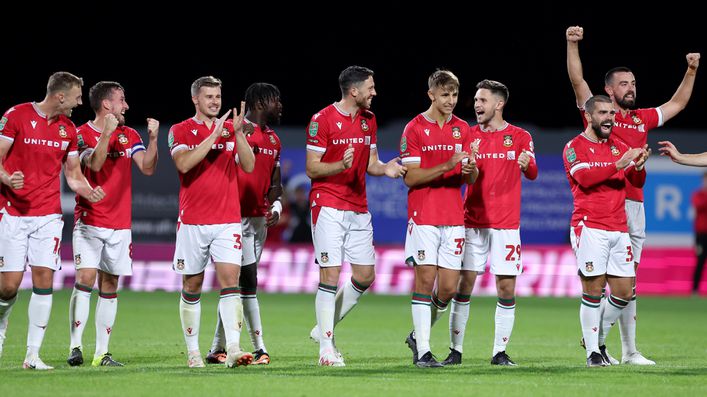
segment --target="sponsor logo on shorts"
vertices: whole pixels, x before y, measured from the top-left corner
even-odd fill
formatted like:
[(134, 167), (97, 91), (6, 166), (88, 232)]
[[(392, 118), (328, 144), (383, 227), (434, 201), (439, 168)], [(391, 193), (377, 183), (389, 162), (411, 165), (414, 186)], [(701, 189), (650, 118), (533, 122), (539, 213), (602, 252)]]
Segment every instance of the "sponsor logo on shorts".
[(0, 256), (0, 267), (3, 267), (4, 265), (4, 256)]
[(185, 267), (184, 259), (177, 259), (177, 264), (176, 266), (178, 270), (183, 270)]
[(425, 250), (418, 250), (417, 254), (418, 260), (423, 261), (424, 261), (426, 257), (425, 252)]
[(585, 268), (587, 272), (592, 272), (594, 270), (594, 266), (592, 261), (585, 263)]
[(320, 257), (321, 262), (324, 263), (328, 263), (329, 260), (328, 256), (328, 252), (321, 252)]

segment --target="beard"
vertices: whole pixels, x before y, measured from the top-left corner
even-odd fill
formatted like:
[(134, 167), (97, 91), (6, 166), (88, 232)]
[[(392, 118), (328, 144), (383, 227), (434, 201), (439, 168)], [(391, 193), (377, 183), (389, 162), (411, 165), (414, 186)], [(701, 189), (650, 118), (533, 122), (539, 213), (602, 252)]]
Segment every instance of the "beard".
[(608, 139), (610, 135), (611, 131), (611, 129), (609, 129), (609, 131), (605, 133), (602, 129), (602, 123), (593, 121), (592, 122), (591, 126), (597, 136), (601, 139)]
[(617, 103), (621, 108), (631, 110), (635, 110), (636, 108), (636, 102), (635, 97), (636, 99), (635, 93), (631, 92), (630, 94), (632, 94), (634, 98), (630, 99), (626, 99), (626, 95), (625, 97), (618, 99), (617, 97)]

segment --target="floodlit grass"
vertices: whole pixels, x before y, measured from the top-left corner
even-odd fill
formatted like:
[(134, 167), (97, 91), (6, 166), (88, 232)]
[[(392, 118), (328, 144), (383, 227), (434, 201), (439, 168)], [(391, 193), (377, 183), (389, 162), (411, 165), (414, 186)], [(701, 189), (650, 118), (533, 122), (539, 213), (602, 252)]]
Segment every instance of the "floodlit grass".
[[(194, 370), (186, 367), (185, 346), (181, 331), (178, 310), (178, 294), (161, 292), (149, 293), (120, 292), (117, 320), (111, 341), (111, 351), (116, 359), (126, 364), (125, 368), (92, 368), (90, 364), (95, 340), (94, 313), (96, 294), (92, 296), (91, 315), (84, 336), (84, 358), (89, 364), (75, 369), (66, 364), (69, 347), (68, 303), (70, 291), (55, 292), (51, 319), (41, 354), (44, 361), (57, 368), (46, 373), (21, 369), (26, 340), (28, 291), (22, 291), (13, 311), (0, 365), (0, 396), (163, 396), (290, 395), (294, 396), (415, 395), (471, 396), (476, 395), (510, 396), (548, 395), (597, 396), (606, 395), (659, 396), (707, 395), (707, 300), (696, 298), (639, 298), (638, 348), (659, 364), (653, 367), (620, 366), (586, 369), (584, 354), (578, 344), (581, 336), (578, 317), (579, 299), (521, 298), (517, 299), (516, 324), (507, 353), (520, 365), (515, 368), (499, 368), (489, 364), (493, 340), (493, 319), (496, 301), (492, 298), (473, 298), (462, 366), (422, 370), (411, 366), (411, 355), (403, 341), (411, 327), (409, 297), (365, 296), (357, 308), (337, 327), (337, 344), (346, 359), (346, 368), (322, 368), (317, 366), (318, 346), (309, 340), (308, 334), (315, 322), (313, 295), (260, 295), (265, 340), (273, 364), (229, 369), (220, 365)], [(215, 322), (217, 293), (212, 292), (202, 296), (201, 350), (204, 356), (209, 348)], [(432, 347), (439, 359), (444, 359), (448, 351), (447, 315), (433, 328)], [(620, 359), (619, 329), (613, 329), (608, 342), (609, 352)], [(244, 348), (251, 348), (247, 334), (241, 338)]]

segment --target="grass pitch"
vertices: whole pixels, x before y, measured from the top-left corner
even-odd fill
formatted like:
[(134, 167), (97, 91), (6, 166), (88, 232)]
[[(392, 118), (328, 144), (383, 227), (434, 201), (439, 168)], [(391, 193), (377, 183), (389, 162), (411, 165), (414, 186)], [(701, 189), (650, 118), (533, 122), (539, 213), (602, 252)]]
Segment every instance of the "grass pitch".
[[(91, 314), (84, 335), (84, 367), (72, 368), (65, 362), (69, 349), (68, 305), (70, 290), (55, 292), (51, 319), (41, 353), (43, 360), (57, 369), (48, 372), (28, 371), (21, 368), (25, 350), (29, 291), (22, 291), (13, 311), (0, 365), (0, 396), (224, 396), (228, 395), (325, 396), (381, 395), (386, 396), (442, 395), (447, 396), (491, 395), (495, 396), (564, 395), (596, 397), (600, 395), (707, 396), (707, 298), (639, 298), (638, 342), (643, 354), (659, 363), (653, 367), (618, 366), (589, 369), (585, 368), (585, 356), (578, 343), (581, 336), (578, 315), (579, 299), (541, 298), (521, 298), (517, 299), (516, 322), (507, 353), (520, 365), (515, 368), (499, 368), (489, 364), (493, 340), (494, 298), (473, 298), (462, 366), (422, 370), (411, 366), (411, 355), (403, 340), (412, 327), (409, 297), (367, 295), (337, 328), (337, 344), (346, 359), (345, 368), (322, 368), (317, 365), (318, 348), (307, 336), (315, 323), (313, 295), (259, 295), (266, 344), (273, 364), (229, 369), (220, 365), (194, 370), (186, 367), (185, 346), (181, 331), (178, 310), (178, 294), (161, 292), (147, 293), (120, 292), (118, 314), (111, 341), (111, 351), (116, 359), (126, 364), (123, 368), (94, 368), (90, 366), (95, 341), (94, 314), (96, 294), (92, 296)], [(217, 292), (202, 295), (201, 351), (205, 355), (209, 348), (215, 322)], [(432, 330), (432, 349), (439, 359), (444, 359), (448, 351), (447, 315)], [(609, 352), (620, 359), (619, 329), (613, 329), (608, 341)], [(242, 335), (243, 349), (251, 348), (247, 335)]]

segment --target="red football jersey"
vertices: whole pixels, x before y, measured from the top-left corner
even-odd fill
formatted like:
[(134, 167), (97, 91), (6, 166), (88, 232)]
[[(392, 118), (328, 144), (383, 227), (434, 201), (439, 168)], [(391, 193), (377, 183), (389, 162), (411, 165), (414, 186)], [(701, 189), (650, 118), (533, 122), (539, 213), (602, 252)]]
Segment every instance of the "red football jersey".
[(310, 194), (310, 203), (312, 207), (316, 205), (359, 212), (367, 212), (366, 182), (365, 178), (370, 156), (370, 151), (376, 148), (376, 136), (377, 126), (375, 115), (367, 110), (362, 110), (352, 119), (350, 114), (344, 112), (334, 104), (328, 106), (313, 116), (308, 126), (307, 149), (323, 154), (321, 162), (333, 162), (340, 161), (349, 145), (355, 149), (352, 167), (338, 174), (312, 180), (312, 188)]
[[(419, 114), (406, 125), (400, 143), (400, 155), (403, 164), (417, 163), (422, 168), (430, 168), (448, 161), (455, 153), (465, 151), (470, 154), (472, 141), (468, 124), (452, 114), (441, 129), (437, 122), (428, 118), (423, 114)], [(417, 225), (451, 226), (464, 224), (464, 215), (461, 188), (464, 182), (461, 172), (461, 163), (458, 163), (453, 170), (447, 172), (429, 183), (410, 188), (408, 194), (408, 218), (413, 220)]]
[[(105, 163), (98, 172), (94, 172), (87, 166), (83, 167), (83, 172), (89, 182), (93, 186), (101, 186), (107, 196), (96, 204), (76, 195), (75, 220), (81, 219), (83, 223), (94, 226), (113, 229), (130, 229), (131, 225), (132, 157), (135, 153), (146, 150), (138, 131), (126, 126), (119, 126), (112, 134), (109, 141)], [(79, 151), (81, 159), (91, 154), (98, 143), (102, 132), (90, 121), (77, 129)]]
[[(238, 187), (238, 183), (235, 158), (237, 153), (235, 136), (231, 119), (227, 120), (221, 135), (212, 146), (206, 157), (186, 173), (179, 173), (180, 183), (180, 194), (179, 217), (182, 223), (196, 225), (235, 223), (241, 222), (240, 207)], [(193, 117), (171, 127), (168, 140), (172, 157), (177, 152), (183, 150), (192, 150), (211, 134), (216, 124), (215, 120), (209, 129), (204, 122)]]
[[(626, 186), (631, 183), (626, 179), (626, 172), (636, 172), (631, 165), (627, 170), (616, 170), (615, 164), (629, 148), (626, 144), (612, 136), (605, 140), (594, 141), (584, 135), (580, 134), (568, 143), (564, 149), (563, 156), (566, 173), (574, 199), (574, 208), (571, 221), (571, 226), (577, 226), (581, 220), (586, 226), (602, 230), (628, 232), (625, 208)], [(590, 177), (603, 174), (597, 183), (587, 187), (582, 187), (578, 181), (579, 176)]]
[(267, 199), (267, 194), (270, 188), (273, 169), (280, 166), (281, 143), (274, 130), (266, 126), (261, 126), (247, 120), (243, 120), (253, 125), (255, 132), (246, 138), (255, 155), (255, 168), (250, 174), (245, 172), (237, 166), (240, 197), (241, 217), (260, 217), (266, 215), (270, 204)]
[[(631, 148), (642, 148), (647, 142), (647, 131), (663, 125), (663, 116), (660, 108), (646, 108), (628, 111), (624, 117), (619, 110), (616, 113), (614, 126), (611, 133), (612, 136), (622, 141)], [(644, 200), (643, 189), (635, 187), (629, 183), (626, 185), (626, 195), (627, 199), (643, 202)], [(585, 129), (588, 123), (584, 116), (584, 110), (580, 109)]]
[(535, 161), (534, 146), (530, 132), (508, 123), (503, 129), (485, 133), (477, 124), (471, 128), (471, 139), (479, 141), (479, 151), (476, 157), (479, 174), (473, 185), (465, 193), (465, 226), (471, 228), (519, 229), (520, 225), (521, 193), (521, 176), (522, 172), (518, 164), (518, 158), (525, 150), (530, 156), (530, 162), (526, 171), (526, 176), (530, 179), (535, 179), (537, 175), (537, 166)]
[(61, 114), (49, 125), (46, 115), (33, 103), (24, 103), (8, 109), (0, 121), (0, 138), (12, 142), (12, 144), (2, 164), (9, 175), (20, 170), (24, 175), (24, 187), (16, 191), (3, 184), (0, 188), (2, 204), (12, 216), (42, 216), (52, 214), (61, 214), (60, 193), (60, 174), (63, 162), (69, 157), (78, 156), (77, 138), (75, 124), (67, 117)]

